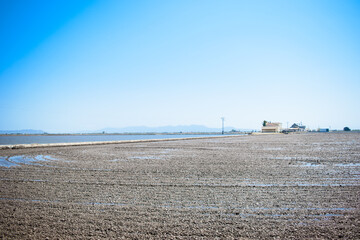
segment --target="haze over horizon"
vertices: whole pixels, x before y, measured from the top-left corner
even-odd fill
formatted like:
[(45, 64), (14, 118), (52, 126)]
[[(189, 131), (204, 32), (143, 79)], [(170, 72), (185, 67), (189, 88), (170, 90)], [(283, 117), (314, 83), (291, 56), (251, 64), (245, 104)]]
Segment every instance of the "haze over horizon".
[[(105, 128), (93, 130), (85, 130), (69, 132), (47, 132), (40, 129), (32, 129), (10, 130), (0, 130), (0, 134), (80, 134), (103, 133), (111, 134), (116, 133), (216, 133), (214, 132), (221, 133), (223, 128), (209, 128), (205, 126), (201, 125), (179, 125), (177, 126), (160, 126), (156, 127), (138, 126), (132, 126), (121, 128)], [(231, 132), (232, 130), (241, 131), (256, 131), (259, 129), (240, 129), (229, 126), (225, 126), (224, 129), (225, 132)]]
[(133, 126), (204, 125), (211, 128), (221, 128), (221, 117), (225, 117), (225, 125), (245, 129), (260, 129), (262, 121), (282, 122), (284, 126), (300, 122), (313, 129), (321, 128), (343, 129), (346, 125), (352, 129), (360, 129), (360, 111), (356, 110), (360, 102), (360, 2), (327, 0), (311, 1), (264, 1), (204, 1), (98, 1), (94, 0), (54, 1), (0, 0), (0, 91), (0, 130), (39, 129), (49, 132), (69, 132)]

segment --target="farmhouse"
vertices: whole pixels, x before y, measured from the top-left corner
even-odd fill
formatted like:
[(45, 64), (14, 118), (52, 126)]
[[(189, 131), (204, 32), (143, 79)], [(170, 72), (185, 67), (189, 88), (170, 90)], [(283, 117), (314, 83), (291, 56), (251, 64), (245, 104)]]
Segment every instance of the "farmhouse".
[(281, 132), (282, 126), (282, 124), (278, 122), (273, 122), (275, 123), (270, 122), (266, 122), (265, 124), (266, 125), (262, 127), (262, 132), (265, 133), (277, 133)]
[(290, 132), (304, 131), (306, 130), (306, 126), (302, 125), (301, 123), (299, 124), (294, 123), (290, 128), (290, 129), (287, 130)]

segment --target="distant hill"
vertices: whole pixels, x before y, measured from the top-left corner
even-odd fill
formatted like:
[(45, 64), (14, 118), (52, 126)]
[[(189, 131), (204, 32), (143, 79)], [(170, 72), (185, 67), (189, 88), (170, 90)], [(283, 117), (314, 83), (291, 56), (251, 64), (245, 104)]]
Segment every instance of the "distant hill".
[(41, 130), (25, 129), (23, 130), (0, 130), (0, 134), (44, 134), (45, 132)]
[[(178, 133), (195, 132), (199, 133), (200, 132), (206, 133), (207, 132), (220, 132), (223, 130), (220, 128), (209, 128), (205, 126), (201, 125), (181, 125), (177, 126), (165, 126), (157, 127), (137, 126), (121, 128), (106, 128), (96, 131), (96, 133), (102, 133), (100, 132), (111, 133)], [(234, 129), (238, 131), (253, 131), (250, 129), (237, 129), (233, 127), (225, 127), (226, 132), (230, 131)]]

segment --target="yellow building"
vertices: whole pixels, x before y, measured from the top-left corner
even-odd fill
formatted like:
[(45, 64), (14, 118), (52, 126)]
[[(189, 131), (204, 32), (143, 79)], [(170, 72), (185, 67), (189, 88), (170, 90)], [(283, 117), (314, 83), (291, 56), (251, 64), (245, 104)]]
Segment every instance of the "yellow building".
[(277, 122), (273, 123), (271, 122), (267, 122), (265, 126), (262, 127), (262, 132), (265, 133), (277, 133), (281, 132), (282, 128), (282, 124)]

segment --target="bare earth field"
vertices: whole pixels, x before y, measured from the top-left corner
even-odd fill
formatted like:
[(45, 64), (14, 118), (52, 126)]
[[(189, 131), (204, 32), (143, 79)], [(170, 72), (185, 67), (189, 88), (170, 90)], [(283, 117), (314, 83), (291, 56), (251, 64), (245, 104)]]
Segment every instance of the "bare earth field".
[(360, 133), (317, 133), (241, 136), (172, 141), (83, 146), (0, 150), (0, 160), (8, 166), (0, 167), (0, 239), (100, 239), (104, 238), (145, 239), (211, 239), (215, 238), (242, 239), (277, 238), (288, 239), (331, 238), (360, 239)]

